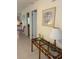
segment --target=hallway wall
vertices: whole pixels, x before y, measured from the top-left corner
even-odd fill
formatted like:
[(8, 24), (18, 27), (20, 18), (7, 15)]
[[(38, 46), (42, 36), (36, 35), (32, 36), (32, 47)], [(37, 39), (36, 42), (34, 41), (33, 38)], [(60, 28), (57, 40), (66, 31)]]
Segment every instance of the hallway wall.
[[(31, 17), (31, 11), (37, 9), (37, 37), (39, 33), (43, 34), (45, 39), (48, 40), (49, 40), (49, 35), (48, 34), (51, 29), (53, 29), (53, 27), (43, 26), (42, 23), (42, 11), (46, 9), (51, 8), (56, 6), (56, 17), (55, 22), (56, 20), (55, 25), (55, 26), (60, 28), (62, 31), (62, 16), (61, 18), (62, 14), (61, 15), (62, 12), (61, 7), (62, 9), (61, 3), (62, 5), (61, 0), (57, 0), (53, 2), (51, 1), (53, 0), (39, 0), (33, 4), (29, 5), (31, 6), (25, 7), (27, 8), (22, 11), (22, 15), (26, 15), (27, 11), (28, 12), (30, 13), (30, 17)], [(60, 46), (61, 48), (61, 44), (57, 44)], [(26, 22), (26, 20), (23, 21)], [(31, 33), (30, 32), (30, 34), (31, 34)]]

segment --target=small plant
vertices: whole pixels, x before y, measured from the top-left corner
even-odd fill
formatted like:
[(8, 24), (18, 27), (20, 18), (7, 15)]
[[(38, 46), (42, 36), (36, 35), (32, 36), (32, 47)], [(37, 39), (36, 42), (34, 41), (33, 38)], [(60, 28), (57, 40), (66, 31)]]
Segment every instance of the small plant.
[(39, 34), (39, 35), (38, 39), (41, 40), (43, 39), (43, 35)]

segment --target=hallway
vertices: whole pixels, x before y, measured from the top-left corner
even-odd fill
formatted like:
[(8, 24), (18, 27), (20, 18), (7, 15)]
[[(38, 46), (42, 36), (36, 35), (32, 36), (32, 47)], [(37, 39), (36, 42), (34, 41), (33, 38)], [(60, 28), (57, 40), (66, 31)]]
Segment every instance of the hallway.
[[(24, 34), (20, 34), (19, 38), (17, 40), (17, 59), (38, 59), (39, 57), (38, 49), (35, 47), (34, 48), (34, 52), (31, 52), (31, 43), (30, 39), (27, 38)], [(42, 53), (41, 58), (42, 59), (47, 59), (47, 57), (45, 57)]]

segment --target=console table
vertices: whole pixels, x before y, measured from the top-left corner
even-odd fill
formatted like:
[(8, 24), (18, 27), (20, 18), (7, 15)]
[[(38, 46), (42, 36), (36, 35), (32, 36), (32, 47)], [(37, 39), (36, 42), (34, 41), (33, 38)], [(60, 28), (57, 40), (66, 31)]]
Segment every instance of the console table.
[(33, 51), (33, 45), (37, 47), (39, 50), (39, 59), (41, 59), (41, 51), (46, 57), (47, 55), (48, 59), (62, 59), (62, 50), (56, 46), (56, 45), (49, 42), (44, 39), (38, 40), (38, 38), (34, 38), (33, 40), (32, 38), (31, 49), (32, 53)]

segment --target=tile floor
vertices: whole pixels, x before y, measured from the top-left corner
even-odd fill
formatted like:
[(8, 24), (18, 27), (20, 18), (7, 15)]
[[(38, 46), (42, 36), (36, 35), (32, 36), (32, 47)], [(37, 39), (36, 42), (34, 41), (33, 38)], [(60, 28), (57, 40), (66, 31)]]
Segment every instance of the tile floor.
[[(39, 55), (38, 50), (35, 46), (34, 48), (34, 52), (31, 52), (31, 40), (28, 38), (22, 33), (21, 32), (17, 40), (17, 59), (39, 59), (39, 56), (38, 53)], [(49, 59), (44, 55), (42, 53), (41, 58), (42, 59)]]

